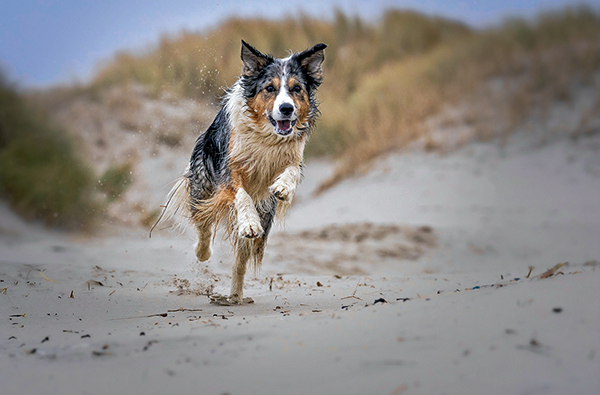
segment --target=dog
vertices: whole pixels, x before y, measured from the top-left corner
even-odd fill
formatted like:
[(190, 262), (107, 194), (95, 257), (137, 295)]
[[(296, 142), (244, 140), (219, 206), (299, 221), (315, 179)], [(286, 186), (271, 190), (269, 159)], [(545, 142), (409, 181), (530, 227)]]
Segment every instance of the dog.
[(207, 261), (211, 255), (211, 243), (217, 228), (224, 228), (224, 234), (232, 243), (235, 252), (230, 295), (224, 298), (226, 304), (251, 303), (251, 299), (243, 297), (243, 285), (248, 262), (256, 273), (260, 269), (269, 232), (275, 219), (282, 219), (291, 203), (302, 176), (304, 147), (320, 113), (315, 94), (323, 79), (324, 44), (318, 44), (309, 49), (282, 59), (262, 53), (242, 40), (241, 57), (243, 65), (241, 76), (226, 92), (221, 108), (210, 127), (197, 138), (187, 169), (169, 193), (163, 214), (166, 219), (181, 215), (190, 220), (197, 232), (198, 240), (195, 246), (195, 254), (199, 261)]

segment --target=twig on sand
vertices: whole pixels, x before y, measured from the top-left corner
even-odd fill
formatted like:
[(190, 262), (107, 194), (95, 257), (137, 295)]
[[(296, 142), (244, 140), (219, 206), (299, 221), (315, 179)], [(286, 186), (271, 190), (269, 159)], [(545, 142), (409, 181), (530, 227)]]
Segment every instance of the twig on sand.
[(46, 280), (50, 282), (57, 282), (59, 281), (55, 280), (49, 278), (40, 270), (38, 270), (38, 273)]
[(188, 309), (180, 307), (181, 308), (170, 310), (166, 310), (169, 312), (187, 312), (204, 311), (201, 309)]
[[(343, 300), (344, 299), (352, 298), (357, 299), (362, 301), (362, 299), (356, 296), (355, 295), (357, 291), (358, 287), (360, 284), (360, 277), (358, 281), (352, 294), (352, 295), (340, 298)], [(366, 281), (366, 278), (365, 279)]]
[(529, 279), (530, 276), (534, 268), (534, 266), (530, 266), (528, 267), (529, 271), (528, 274), (524, 277), (528, 279)]
[(569, 265), (569, 263), (568, 262), (564, 262), (556, 265), (538, 276), (541, 279), (545, 279), (551, 277), (560, 273), (565, 274), (557, 270), (563, 267)]
[(362, 301), (362, 299), (358, 297), (355, 296), (355, 295), (352, 295), (344, 297), (340, 298), (343, 300), (344, 299), (352, 298), (357, 299)]
[(156, 317), (158, 316), (163, 317), (167, 317), (168, 313), (160, 313), (156, 314), (153, 314), (141, 316), (126, 317), (110, 319), (112, 320), (116, 320), (135, 319), (143, 318)]
[(177, 309), (166, 310), (168, 311), (165, 313), (160, 313), (141, 316), (127, 317), (110, 319), (112, 320), (116, 320), (135, 319), (143, 318), (158, 317), (167, 317), (168, 313), (177, 312), (199, 311), (202, 311), (202, 309), (186, 309), (181, 307)]

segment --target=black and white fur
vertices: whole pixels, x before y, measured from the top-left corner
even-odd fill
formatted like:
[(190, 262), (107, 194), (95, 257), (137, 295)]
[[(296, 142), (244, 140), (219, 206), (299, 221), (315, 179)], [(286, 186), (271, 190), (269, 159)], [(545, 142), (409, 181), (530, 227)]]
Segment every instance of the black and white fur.
[(318, 44), (308, 50), (280, 59), (263, 54), (243, 41), (241, 55), (243, 66), (242, 75), (227, 92), (221, 109), (208, 130), (199, 136), (192, 153), (188, 169), (169, 194), (164, 214), (166, 218), (182, 214), (196, 227), (198, 238), (194, 251), (200, 261), (207, 261), (211, 255), (210, 245), (216, 228), (221, 225), (236, 251), (232, 282), (228, 303), (242, 303), (244, 278), (248, 262), (258, 271), (261, 264), (268, 235), (275, 218), (283, 217), (293, 198), (302, 174), (304, 146), (319, 114), (314, 94), (322, 81), (325, 44)]

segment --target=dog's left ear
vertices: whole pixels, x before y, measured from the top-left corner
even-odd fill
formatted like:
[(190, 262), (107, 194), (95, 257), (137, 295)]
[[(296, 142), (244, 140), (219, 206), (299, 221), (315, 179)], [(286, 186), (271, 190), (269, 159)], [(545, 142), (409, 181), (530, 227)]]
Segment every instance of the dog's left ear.
[(312, 78), (318, 86), (322, 82), (323, 76), (322, 64), (324, 60), (324, 50), (328, 45), (321, 43), (299, 54), (297, 58), (304, 72)]
[(265, 67), (272, 61), (271, 57), (263, 54), (249, 44), (242, 40), (241, 58), (243, 62), (243, 70), (242, 72), (244, 76), (250, 76), (255, 74), (261, 70)]

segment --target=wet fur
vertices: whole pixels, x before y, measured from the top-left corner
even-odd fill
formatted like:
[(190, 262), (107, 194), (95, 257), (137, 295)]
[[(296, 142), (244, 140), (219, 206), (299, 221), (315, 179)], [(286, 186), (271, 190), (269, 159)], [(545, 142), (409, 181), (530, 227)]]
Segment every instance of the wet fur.
[[(307, 138), (319, 114), (315, 97), (316, 90), (321, 83), (324, 44), (319, 44), (308, 50), (283, 59), (277, 59), (263, 54), (242, 41), (243, 72), (240, 78), (226, 93), (222, 108), (209, 128), (197, 139), (187, 170), (168, 195), (163, 218), (183, 217), (190, 220), (196, 229), (199, 237), (194, 251), (199, 260), (204, 261), (210, 259), (210, 246), (217, 228), (222, 227), (236, 252), (229, 303), (241, 303), (243, 299), (243, 282), (248, 262), (256, 273), (260, 268), (269, 232), (275, 218), (282, 219), (293, 198), (302, 174), (303, 153)], [(275, 104), (283, 101), (294, 107), (292, 132), (285, 130), (287, 119), (278, 120), (282, 117)]]

